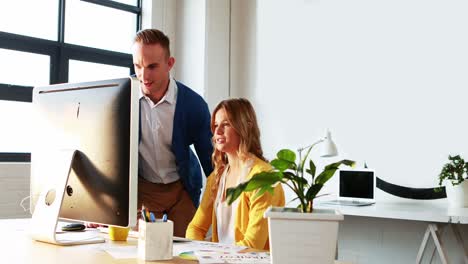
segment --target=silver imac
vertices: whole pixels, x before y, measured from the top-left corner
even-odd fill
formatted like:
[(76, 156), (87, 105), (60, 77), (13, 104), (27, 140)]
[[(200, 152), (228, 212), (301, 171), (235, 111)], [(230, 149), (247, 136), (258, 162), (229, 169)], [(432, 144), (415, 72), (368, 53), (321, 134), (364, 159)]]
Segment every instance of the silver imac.
[(138, 102), (139, 80), (129, 77), (125, 78), (79, 83), (72, 83), (35, 87), (33, 91), (33, 103), (35, 126), (33, 133), (35, 139), (31, 157), (31, 204), (32, 221), (31, 232), (33, 239), (56, 244), (74, 244), (102, 242), (101, 238), (78, 241), (61, 241), (56, 233), (58, 219), (97, 223), (118, 226), (135, 226), (137, 218), (138, 146), (139, 106)]

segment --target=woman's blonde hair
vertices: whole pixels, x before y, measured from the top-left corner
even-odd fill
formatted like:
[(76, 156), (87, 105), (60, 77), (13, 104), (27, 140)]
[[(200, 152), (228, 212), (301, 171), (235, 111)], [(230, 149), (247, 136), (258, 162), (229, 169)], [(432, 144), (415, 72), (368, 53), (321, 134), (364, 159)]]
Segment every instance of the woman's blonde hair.
[[(214, 139), (215, 133), (215, 128), (214, 126), (216, 113), (223, 108), (231, 125), (238, 134), (240, 141), (238, 152), (239, 157), (244, 161), (250, 153), (265, 161), (267, 160), (263, 156), (263, 152), (260, 141), (260, 133), (254, 108), (248, 100), (243, 98), (234, 98), (221, 101), (214, 109), (211, 118), (211, 130), (213, 134), (213, 144), (215, 144)], [(222, 152), (214, 148), (214, 151), (212, 155), (212, 160), (214, 167), (214, 175), (216, 178), (215, 183), (213, 186), (213, 191), (216, 192), (219, 182), (221, 176), (228, 163), (227, 156)]]

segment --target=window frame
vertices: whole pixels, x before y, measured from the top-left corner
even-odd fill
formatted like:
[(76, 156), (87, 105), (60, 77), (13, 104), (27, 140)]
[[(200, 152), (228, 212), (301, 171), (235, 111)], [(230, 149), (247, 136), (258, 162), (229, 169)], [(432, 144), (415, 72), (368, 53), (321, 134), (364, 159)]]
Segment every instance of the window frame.
[[(3, 49), (40, 54), (50, 56), (49, 83), (51, 84), (64, 83), (68, 82), (68, 76), (69, 60), (77, 60), (95, 63), (106, 64), (115, 66), (128, 67), (131, 74), (134, 74), (133, 63), (131, 54), (70, 44), (64, 42), (65, 30), (65, 7), (66, 0), (59, 0), (58, 11), (57, 40), (50, 40), (33, 37), (0, 31), (0, 48)], [(28, 102), (32, 102), (32, 91), (34, 87), (0, 83), (0, 100), (9, 101)], [(136, 6), (121, 3), (108, 0), (81, 0), (81, 1), (129, 12), (137, 15), (135, 32), (141, 29), (142, 19), (141, 20), (142, 6), (142, 0), (138, 0)], [(31, 153), (22, 153), (0, 152), (0, 162), (29, 162)]]

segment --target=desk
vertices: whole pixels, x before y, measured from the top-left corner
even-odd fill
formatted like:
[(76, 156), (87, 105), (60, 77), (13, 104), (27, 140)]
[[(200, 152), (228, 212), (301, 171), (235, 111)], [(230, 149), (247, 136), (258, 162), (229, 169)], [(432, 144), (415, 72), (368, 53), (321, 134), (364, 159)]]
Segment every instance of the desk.
[(468, 248), (466, 247), (458, 227), (459, 224), (468, 224), (468, 208), (447, 208), (447, 204), (441, 204), (413, 201), (409, 202), (378, 202), (374, 205), (357, 207), (353, 206), (337, 206), (318, 203), (317, 208), (334, 208), (339, 210), (343, 215), (380, 218), (419, 221), (427, 222), (427, 227), (416, 258), (416, 263), (421, 263), (422, 258), (430, 235), (435, 244), (440, 257), (442, 263), (449, 263), (442, 239), (442, 234), (445, 229), (451, 228), (454, 233), (461, 250), (463, 250), (465, 263), (468, 264)]
[[(71, 246), (58, 246), (32, 240), (29, 236), (27, 230), (30, 219), (6, 219), (0, 221), (0, 231), (2, 235), (0, 242), (1, 253), (0, 256), (0, 263), (13, 263), (24, 264), (28, 263), (67, 264), (100, 263), (104, 264), (111, 263), (127, 264), (132, 263), (145, 263), (145, 261), (134, 259), (115, 259), (106, 252), (102, 250), (104, 244), (106, 246), (132, 244), (137, 245), (137, 239), (133, 238), (129, 238), (127, 242), (117, 242), (106, 239), (105, 243)], [(146, 263), (163, 263), (167, 264), (172, 263), (180, 264), (189, 263), (193, 264), (198, 262), (194, 261), (184, 260), (177, 257), (169, 261), (154, 261)], [(107, 234), (102, 235), (107, 236)]]
[[(171, 264), (193, 264), (198, 262), (186, 260), (176, 257), (172, 260), (160, 261), (150, 261), (146, 262), (138, 259), (115, 259), (106, 252), (102, 250), (103, 246), (122, 245), (129, 244), (136, 245), (138, 241), (134, 238), (129, 238), (127, 242), (117, 242), (106, 239), (106, 243), (71, 246), (59, 246), (36, 241), (32, 240), (28, 235), (27, 230), (30, 219), (5, 219), (0, 221), (0, 231), (3, 237), (0, 241), (0, 263), (5, 264), (9, 263), (22, 264), (39, 263), (56, 264), (91, 264), (95, 263), (104, 264), (117, 263), (115, 264), (146, 263), (154, 264), (158, 263)], [(344, 262), (336, 261), (335, 264), (345, 264)]]

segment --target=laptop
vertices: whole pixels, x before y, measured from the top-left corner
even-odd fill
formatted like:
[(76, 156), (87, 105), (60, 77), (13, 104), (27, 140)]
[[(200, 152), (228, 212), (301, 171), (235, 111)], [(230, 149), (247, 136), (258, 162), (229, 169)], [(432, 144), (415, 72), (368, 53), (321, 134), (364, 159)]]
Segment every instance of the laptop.
[(373, 170), (365, 169), (361, 169), (359, 170), (339, 170), (339, 194), (338, 199), (334, 200), (324, 201), (320, 203), (323, 204), (342, 205), (347, 206), (364, 206), (371, 205), (375, 203), (375, 195), (376, 179)]

